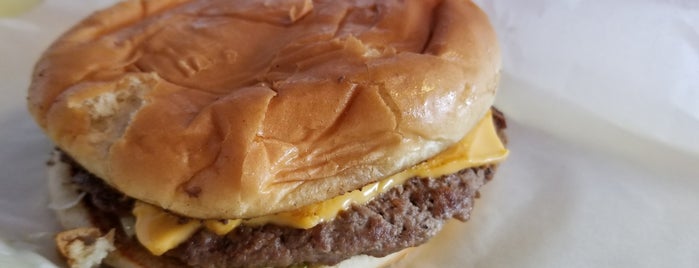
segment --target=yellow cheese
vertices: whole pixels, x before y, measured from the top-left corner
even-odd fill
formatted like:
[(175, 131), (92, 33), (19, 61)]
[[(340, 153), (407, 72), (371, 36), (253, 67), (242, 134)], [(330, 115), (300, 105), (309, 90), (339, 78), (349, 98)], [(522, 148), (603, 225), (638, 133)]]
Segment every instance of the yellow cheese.
[(332, 220), (339, 212), (347, 209), (353, 204), (363, 204), (368, 202), (379, 193), (379, 183), (377, 182), (363, 187), (359, 190), (355, 190), (328, 200), (318, 203), (309, 205), (292, 211), (279, 213), (245, 220), (242, 224), (253, 226), (263, 225), (269, 223), (303, 229), (308, 229), (313, 227), (322, 222)]
[(506, 158), (509, 153), (497, 134), (492, 117), (492, 112), (489, 111), (486, 115), (467, 136), (454, 146), (432, 158), (411, 168), (406, 171), (408, 176), (427, 177), (437, 177), (453, 173), (466, 168), (481, 166), (489, 164), (498, 163)]
[(241, 218), (236, 220), (206, 220), (204, 221), (204, 225), (206, 228), (219, 235), (224, 235), (226, 234), (238, 226), (242, 222)]
[(166, 212), (159, 208), (142, 202), (136, 202), (133, 211), (136, 219), (135, 228), (135, 232), (138, 239), (149, 251), (155, 255), (161, 255), (170, 249), (175, 247), (186, 240), (198, 230), (201, 226), (200, 220), (182, 220), (182, 218)]
[[(370, 184), (358, 189), (319, 203), (309, 205), (292, 211), (243, 220), (228, 220), (224, 222), (216, 220), (205, 220), (203, 226), (217, 234), (224, 235), (239, 225), (257, 226), (267, 224), (274, 224), (304, 229), (312, 228), (318, 224), (334, 219), (338, 213), (349, 208), (353, 204), (361, 205), (367, 203), (380, 194), (414, 177), (436, 178), (457, 172), (463, 169), (497, 163), (507, 157), (508, 151), (499, 138), (492, 119), (492, 113), (488, 113), (469, 134), (453, 147), (428, 160), (399, 173)], [(137, 202), (133, 212), (136, 217), (136, 233), (138, 240), (155, 255), (159, 255), (181, 243), (199, 229), (203, 224), (199, 221), (190, 221), (184, 224), (178, 223), (179, 218), (152, 206)]]

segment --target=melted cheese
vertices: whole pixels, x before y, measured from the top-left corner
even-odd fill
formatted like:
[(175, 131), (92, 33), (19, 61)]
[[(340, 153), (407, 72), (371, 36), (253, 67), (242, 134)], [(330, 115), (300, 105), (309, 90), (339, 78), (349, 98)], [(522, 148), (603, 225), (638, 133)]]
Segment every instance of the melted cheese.
[(358, 189), (319, 203), (309, 205), (292, 211), (243, 220), (239, 219), (222, 221), (212, 220), (182, 222), (182, 219), (153, 206), (137, 202), (133, 212), (136, 217), (136, 235), (140, 242), (155, 255), (159, 255), (178, 245), (187, 239), (202, 226), (219, 235), (225, 235), (240, 224), (254, 226), (269, 224), (274, 224), (304, 229), (312, 228), (318, 224), (334, 219), (338, 213), (349, 208), (353, 204), (361, 205), (367, 203), (380, 194), (415, 177), (436, 178), (457, 172), (463, 169), (497, 163), (503, 160), (508, 155), (508, 151), (499, 138), (490, 111), (465, 138), (451, 148), (426, 161), (404, 171)]
[(204, 221), (204, 225), (206, 228), (219, 235), (224, 235), (236, 228), (236, 227), (242, 223), (242, 219), (238, 219), (236, 220), (206, 220)]
[(155, 255), (160, 255), (173, 248), (186, 240), (198, 230), (201, 226), (201, 222), (197, 220), (183, 220), (182, 218), (166, 212), (159, 208), (142, 202), (136, 202), (133, 211), (136, 219), (135, 228), (135, 232), (138, 239), (149, 251)]

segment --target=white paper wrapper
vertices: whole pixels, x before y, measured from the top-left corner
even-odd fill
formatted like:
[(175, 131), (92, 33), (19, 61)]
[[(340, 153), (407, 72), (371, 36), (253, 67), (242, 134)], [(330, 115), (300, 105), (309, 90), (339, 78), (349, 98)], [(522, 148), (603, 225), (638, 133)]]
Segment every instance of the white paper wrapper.
[[(617, 0), (613, 1), (557, 0), (518, 1), (514, 0), (479, 0), (478, 2), (490, 16), (499, 35), (504, 58), (502, 84), (497, 104), (508, 115), (511, 156), (501, 168), (494, 181), (486, 185), (468, 223), (452, 222), (429, 244), (414, 251), (400, 266), (430, 267), (699, 267), (699, 87), (699, 2), (692, 0)], [(0, 246), (0, 258), (20, 257), (28, 251), (34, 251), (52, 260), (57, 260), (51, 234), (59, 228), (47, 205), (44, 163), (52, 146), (32, 121), (25, 108), (25, 96), (33, 63), (53, 39), (91, 11), (112, 4), (110, 0), (72, 1), (48, 0), (30, 12), (14, 18), (0, 18), (0, 132), (0, 237), (7, 244), (23, 251)], [(25, 262), (27, 267), (37, 267), (31, 262)]]

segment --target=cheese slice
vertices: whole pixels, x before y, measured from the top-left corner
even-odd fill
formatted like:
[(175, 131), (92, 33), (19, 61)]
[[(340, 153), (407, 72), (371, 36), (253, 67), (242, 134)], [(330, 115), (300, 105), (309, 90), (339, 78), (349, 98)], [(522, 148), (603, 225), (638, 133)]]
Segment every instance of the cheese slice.
[(204, 225), (206, 228), (219, 235), (224, 235), (236, 228), (237, 226), (241, 224), (242, 220), (240, 219), (236, 219), (238, 220), (206, 220), (204, 221)]
[(203, 226), (215, 233), (221, 235), (225, 235), (239, 225), (257, 226), (267, 224), (274, 224), (303, 229), (309, 229), (323, 222), (331, 221), (340, 212), (347, 209), (353, 204), (362, 205), (367, 203), (377, 196), (414, 177), (437, 178), (468, 168), (498, 163), (507, 157), (508, 151), (498, 136), (492, 117), (491, 111), (480, 121), (469, 134), (453, 147), (428, 160), (401, 172), (365, 186), (360, 189), (352, 191), (325, 201), (310, 205), (291, 211), (249, 219), (190, 221), (183, 223), (181, 218), (173, 215), (153, 206), (137, 201), (133, 212), (136, 217), (136, 235), (139, 241), (153, 254), (160, 255), (182, 243)]
[(136, 219), (135, 228), (135, 233), (139, 241), (152, 253), (158, 256), (173, 248), (186, 240), (198, 230), (201, 226), (201, 221), (197, 220), (187, 220), (166, 212), (159, 208), (142, 202), (136, 202), (134, 206), (133, 213)]

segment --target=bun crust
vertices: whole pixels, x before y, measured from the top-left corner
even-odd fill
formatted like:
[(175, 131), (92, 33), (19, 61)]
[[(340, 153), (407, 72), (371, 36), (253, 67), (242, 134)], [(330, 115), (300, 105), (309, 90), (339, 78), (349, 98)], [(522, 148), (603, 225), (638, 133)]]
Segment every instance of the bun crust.
[(29, 109), (54, 142), (83, 166), (129, 196), (194, 218), (247, 218), (287, 210), (324, 200), (400, 171), (433, 156), (461, 139), (487, 111), (494, 100), (500, 62), (495, 36), (486, 17), (473, 3), (461, 0), (427, 1), (282, 1), (266, 7), (256, 1), (133, 1), (126, 1), (90, 16), (59, 39), (43, 56), (36, 67), (29, 95)]

